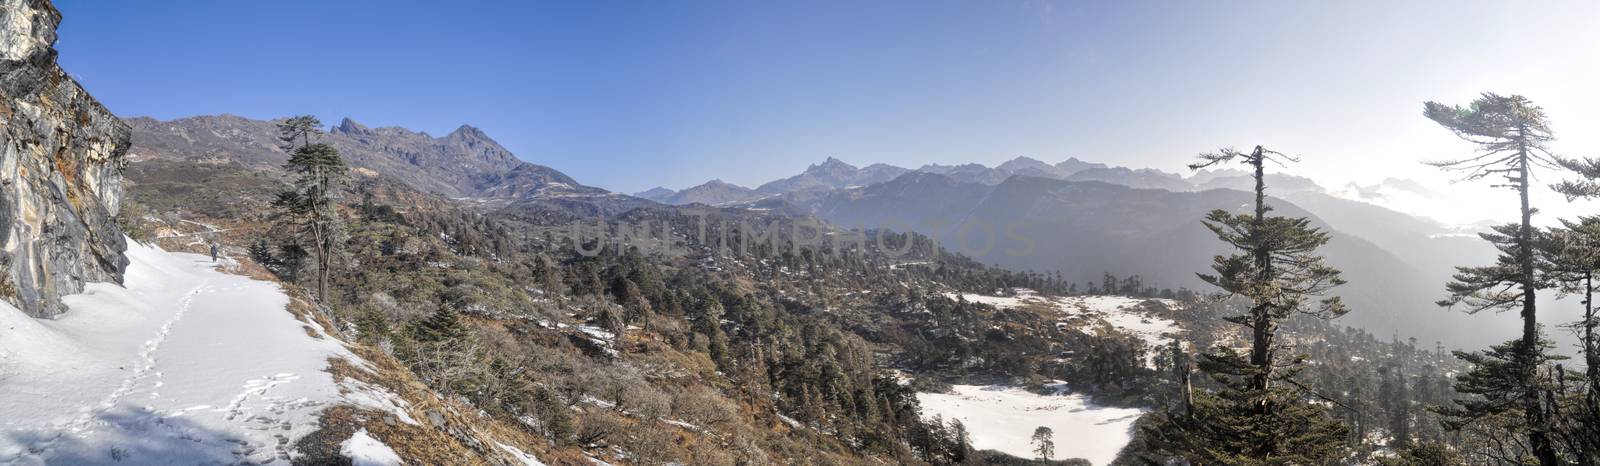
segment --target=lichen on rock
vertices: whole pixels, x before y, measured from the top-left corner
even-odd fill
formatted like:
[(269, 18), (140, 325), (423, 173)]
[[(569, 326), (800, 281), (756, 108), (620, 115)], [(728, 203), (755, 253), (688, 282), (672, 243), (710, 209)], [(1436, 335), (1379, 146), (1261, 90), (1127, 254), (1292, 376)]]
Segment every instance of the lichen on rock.
[(0, 0), (0, 273), (0, 298), (37, 317), (51, 317), (64, 310), (59, 297), (80, 291), (86, 281), (121, 281), (126, 264), (124, 236), (114, 221), (121, 195), (121, 178), (130, 136), (129, 128), (93, 98), (58, 66), (53, 46), (61, 14), (46, 0)]

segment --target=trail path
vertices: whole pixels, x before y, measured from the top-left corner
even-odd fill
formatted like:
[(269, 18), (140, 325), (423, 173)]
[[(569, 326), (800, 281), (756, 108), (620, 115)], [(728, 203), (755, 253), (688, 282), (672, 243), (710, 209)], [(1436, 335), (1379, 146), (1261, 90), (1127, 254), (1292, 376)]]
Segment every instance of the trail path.
[(325, 405), (341, 401), (337, 384), (325, 370), (329, 356), (354, 357), (320, 328), (300, 322), (285, 309), (289, 299), (276, 284), (218, 272), (207, 256), (166, 252), (130, 242), (130, 264), (124, 288), (113, 284), (90, 284), (84, 293), (65, 298), (70, 310), (57, 320), (35, 320), (0, 304), (0, 464), (287, 464), (292, 441), (315, 429), (316, 416)]

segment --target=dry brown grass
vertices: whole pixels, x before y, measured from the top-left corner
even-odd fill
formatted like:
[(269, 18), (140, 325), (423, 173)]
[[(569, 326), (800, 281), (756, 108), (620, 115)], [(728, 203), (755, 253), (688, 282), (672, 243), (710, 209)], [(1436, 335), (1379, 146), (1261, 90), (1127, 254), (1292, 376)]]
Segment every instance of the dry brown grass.
[(537, 457), (547, 464), (590, 464), (579, 451), (551, 449), (545, 440), (492, 417), (478, 415), (478, 409), (458, 400), (442, 398), (414, 377), (406, 367), (391, 356), (364, 345), (351, 345), (351, 350), (368, 362), (372, 370), (363, 369), (342, 358), (329, 358), (329, 371), (338, 380), (351, 379), (386, 388), (409, 403), (408, 412), (422, 425), (411, 425), (398, 421), (388, 413), (344, 407), (330, 410), (332, 422), (343, 422), (342, 412), (350, 411), (347, 422), (358, 427), (348, 429), (350, 433), (360, 426), (391, 447), (409, 464), (487, 464), (484, 458), (497, 458), (503, 461), (512, 461), (508, 453), (496, 446), (496, 442), (513, 446)]
[[(496, 442), (514, 446), (549, 464), (590, 465), (580, 451), (550, 449), (544, 440), (487, 416), (480, 416), (477, 409), (459, 401), (442, 398), (415, 378), (407, 368), (392, 356), (368, 346), (346, 343), (347, 348), (367, 362), (370, 371), (340, 357), (329, 358), (327, 371), (338, 381), (349, 379), (385, 388), (409, 403), (408, 413), (421, 424), (413, 425), (401, 421), (388, 412), (349, 405), (335, 405), (321, 412), (319, 430), (301, 439), (296, 446), (311, 464), (343, 462), (338, 445), (362, 428), (393, 449), (407, 464), (445, 465), (517, 464)], [(326, 338), (315, 326), (334, 333), (338, 327), (318, 307), (303, 288), (279, 282), (268, 270), (246, 257), (237, 257), (238, 266), (218, 269), (224, 272), (277, 283), (290, 300), (284, 310), (306, 324), (302, 328), (312, 338)], [(184, 243), (193, 239), (180, 238), (158, 239), (158, 244), (170, 251), (209, 253), (209, 246)]]

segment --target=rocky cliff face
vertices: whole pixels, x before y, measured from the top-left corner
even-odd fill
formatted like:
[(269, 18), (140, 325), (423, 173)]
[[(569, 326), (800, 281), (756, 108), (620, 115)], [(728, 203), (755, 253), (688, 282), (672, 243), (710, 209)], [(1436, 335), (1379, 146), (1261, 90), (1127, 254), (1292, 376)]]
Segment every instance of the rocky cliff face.
[(123, 256), (126, 245), (114, 219), (120, 196), (120, 178), (130, 134), (128, 127), (99, 104), (57, 65), (53, 47), (61, 14), (46, 0), (0, 0), (0, 231), (0, 297), (36, 317), (51, 317), (64, 310), (59, 297), (80, 291), (85, 281), (120, 281), (127, 261)]

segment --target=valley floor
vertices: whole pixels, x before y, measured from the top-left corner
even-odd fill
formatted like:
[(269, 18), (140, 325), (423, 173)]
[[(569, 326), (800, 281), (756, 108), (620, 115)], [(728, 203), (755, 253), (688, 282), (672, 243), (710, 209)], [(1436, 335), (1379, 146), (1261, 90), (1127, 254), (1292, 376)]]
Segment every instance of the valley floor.
[(106, 283), (90, 284), (83, 293), (66, 298), (70, 311), (55, 320), (33, 319), (6, 305), (0, 310), (0, 463), (33, 464), (179, 464), (287, 461), (294, 440), (316, 429), (319, 411), (343, 398), (339, 385), (327, 371), (329, 357), (357, 358), (315, 324), (303, 322), (286, 310), (289, 300), (277, 284), (219, 272), (207, 256), (167, 252), (130, 241), (125, 287)]

